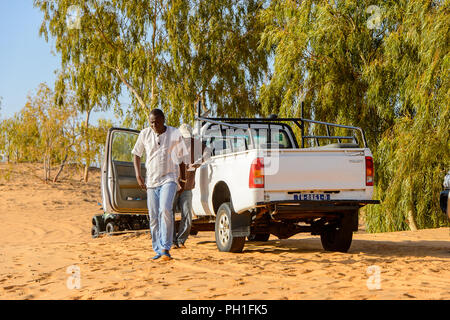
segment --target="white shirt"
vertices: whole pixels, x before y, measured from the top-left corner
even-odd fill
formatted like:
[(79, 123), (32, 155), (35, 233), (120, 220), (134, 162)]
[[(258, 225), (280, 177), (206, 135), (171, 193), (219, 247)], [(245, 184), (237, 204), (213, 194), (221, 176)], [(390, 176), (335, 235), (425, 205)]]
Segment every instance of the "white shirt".
[(187, 152), (182, 136), (178, 129), (170, 126), (166, 126), (166, 131), (158, 136), (151, 128), (146, 128), (141, 131), (131, 154), (141, 157), (144, 151), (146, 152), (146, 186), (149, 188), (155, 188), (169, 182), (177, 182), (179, 175), (179, 165)]

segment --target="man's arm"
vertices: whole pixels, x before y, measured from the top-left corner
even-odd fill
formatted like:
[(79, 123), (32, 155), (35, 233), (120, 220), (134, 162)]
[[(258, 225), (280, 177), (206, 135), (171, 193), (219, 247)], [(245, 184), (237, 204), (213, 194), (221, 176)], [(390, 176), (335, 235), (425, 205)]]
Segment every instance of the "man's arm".
[(184, 189), (186, 184), (186, 177), (185, 172), (186, 166), (184, 162), (181, 162), (179, 165), (180, 174), (179, 179), (179, 184), (181, 188), (181, 190), (177, 191), (181, 193)]
[(134, 155), (133, 160), (136, 177), (138, 183), (141, 189), (146, 190), (145, 180), (144, 179), (141, 174), (141, 157)]
[(208, 161), (211, 157), (211, 152), (210, 148), (206, 146), (206, 143), (202, 142), (202, 146), (201, 144), (202, 150), (202, 154), (201, 158), (196, 161), (188, 166), (188, 170), (191, 170), (199, 168), (202, 164)]

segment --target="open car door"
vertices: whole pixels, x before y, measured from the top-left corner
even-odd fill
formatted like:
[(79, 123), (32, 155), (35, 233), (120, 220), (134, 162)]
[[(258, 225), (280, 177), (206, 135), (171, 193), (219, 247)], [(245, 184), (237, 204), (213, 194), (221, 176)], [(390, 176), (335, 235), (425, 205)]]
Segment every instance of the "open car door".
[[(112, 127), (108, 130), (102, 167), (101, 188), (104, 213), (144, 214), (148, 214), (147, 203), (147, 194), (138, 185), (135, 173), (133, 161), (133, 155), (131, 152), (139, 135), (139, 131), (131, 129), (117, 128)], [(141, 173), (144, 178), (146, 173), (145, 164), (145, 153), (141, 159)]]

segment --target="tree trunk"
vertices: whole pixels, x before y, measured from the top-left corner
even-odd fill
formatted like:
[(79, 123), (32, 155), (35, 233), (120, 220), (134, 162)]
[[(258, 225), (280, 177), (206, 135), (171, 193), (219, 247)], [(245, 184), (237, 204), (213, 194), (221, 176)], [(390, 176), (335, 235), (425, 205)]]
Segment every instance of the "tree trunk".
[(148, 109), (142, 98), (134, 87), (129, 83), (118, 69), (114, 69), (116, 70), (116, 72), (121, 80), (128, 88), (133, 94), (136, 98), (141, 106), (145, 111), (148, 115)]
[(49, 179), (50, 175), (50, 160), (49, 162), (50, 157), (46, 154), (45, 156), (44, 154), (44, 161), (43, 159), (44, 169), (44, 182), (47, 183)]
[(46, 157), (44, 154), (43, 163), (44, 169), (43, 167), (44, 172), (44, 176), (43, 176), (45, 184), (47, 181), (46, 177), (47, 171), (47, 166)]
[(89, 164), (86, 164), (84, 171), (84, 182), (86, 183), (88, 182), (89, 174)]
[(413, 214), (411, 209), (410, 211), (409, 209), (407, 218), (408, 220), (408, 224), (410, 228), (411, 231), (416, 231), (418, 230)]
[(203, 113), (206, 113), (208, 110), (208, 108), (207, 108), (205, 99), (204, 92), (202, 92), (201, 97), (201, 104), (203, 111)]
[[(155, 95), (154, 80), (154, 76), (152, 76), (151, 89), (151, 97), (150, 108), (153, 109), (155, 104)], [(148, 116), (149, 118), (149, 114), (148, 112)]]
[(86, 153), (86, 161), (85, 165), (84, 176), (83, 178), (85, 183), (89, 182), (88, 181), (89, 176), (90, 156), (90, 150), (89, 135), (88, 133), (89, 119), (92, 108), (87, 111), (86, 121), (85, 119), (85, 133)]
[(49, 154), (48, 158), (47, 167), (48, 172), (47, 173), (47, 180), (50, 180), (51, 172), (51, 158)]
[(63, 160), (57, 173), (53, 180), (53, 182), (57, 182), (57, 180), (64, 167), (65, 164), (68, 157), (68, 154), (66, 154), (64, 159)]
[(6, 150), (7, 154), (7, 161), (8, 165), (10, 163), (11, 151), (11, 146), (8, 144), (6, 148), (7, 152)]

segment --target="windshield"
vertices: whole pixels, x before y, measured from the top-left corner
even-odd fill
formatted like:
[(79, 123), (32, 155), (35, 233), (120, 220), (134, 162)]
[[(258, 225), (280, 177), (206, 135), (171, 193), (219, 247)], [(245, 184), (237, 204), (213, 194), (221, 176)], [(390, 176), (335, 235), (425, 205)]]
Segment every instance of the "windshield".
[(248, 149), (253, 149), (257, 148), (262, 149), (286, 149), (293, 148), (291, 140), (285, 129), (281, 126), (272, 126), (270, 129), (266, 127), (256, 128), (251, 128), (252, 136), (254, 141), (254, 145), (253, 147), (248, 130), (244, 129), (227, 128), (220, 130), (216, 124), (210, 128), (204, 138), (208, 147), (212, 149), (214, 155), (222, 154), (232, 152), (244, 151)]

